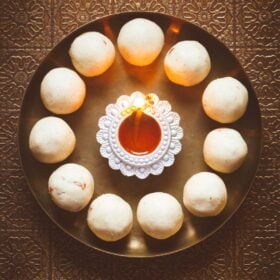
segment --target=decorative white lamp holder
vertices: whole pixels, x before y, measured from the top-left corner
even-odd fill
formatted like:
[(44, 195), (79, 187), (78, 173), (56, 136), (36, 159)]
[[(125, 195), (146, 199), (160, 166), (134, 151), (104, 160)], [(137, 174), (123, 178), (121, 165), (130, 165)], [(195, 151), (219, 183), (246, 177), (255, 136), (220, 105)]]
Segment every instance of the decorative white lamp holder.
[[(128, 176), (136, 176), (141, 179), (147, 178), (150, 174), (159, 175), (163, 172), (164, 168), (172, 165), (175, 160), (175, 155), (179, 153), (182, 147), (180, 141), (183, 136), (183, 129), (179, 126), (180, 118), (178, 114), (171, 111), (171, 104), (167, 101), (161, 101), (156, 94), (151, 93), (145, 96), (143, 93), (136, 91), (129, 96), (125, 95), (120, 96), (115, 104), (109, 104), (106, 108), (106, 114), (100, 118), (98, 124), (100, 129), (96, 136), (97, 140), (101, 145), (100, 152), (103, 157), (108, 159), (110, 167), (115, 170), (120, 170), (123, 175)], [(160, 137), (159, 142), (153, 151), (146, 154), (139, 155), (131, 153), (121, 144), (119, 131), (124, 120), (130, 116), (133, 112), (137, 112), (138, 118), (138, 123), (143, 113), (153, 118), (157, 123), (160, 129)]]

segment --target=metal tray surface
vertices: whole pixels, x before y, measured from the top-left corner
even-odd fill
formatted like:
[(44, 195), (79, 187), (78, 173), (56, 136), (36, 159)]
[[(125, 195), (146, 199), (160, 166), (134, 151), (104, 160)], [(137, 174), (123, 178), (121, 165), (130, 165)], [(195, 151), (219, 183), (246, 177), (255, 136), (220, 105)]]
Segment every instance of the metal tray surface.
[[(237, 60), (224, 44), (202, 29), (184, 20), (167, 15), (156, 13), (135, 12), (108, 16), (91, 22), (76, 30), (60, 42), (45, 58), (34, 75), (28, 87), (22, 104), (18, 135), (19, 149), (23, 168), (30, 188), (38, 203), (54, 223), (74, 238), (95, 249), (112, 254), (129, 257), (152, 257), (174, 253), (188, 248), (204, 240), (220, 228), (233, 214), (239, 207), (247, 194), (256, 172), (261, 148), (261, 121), (258, 101), (248, 78)], [(121, 94), (129, 94), (137, 90), (147, 93), (154, 92), (163, 100), (167, 100), (171, 103), (173, 111), (179, 113), (181, 120), (180, 124), (184, 130), (184, 137), (182, 141), (182, 151), (176, 157), (174, 165), (165, 169), (161, 176), (150, 176), (144, 180), (124, 176), (118, 171), (111, 170), (106, 159), (102, 158), (96, 138), (98, 127), (98, 120), (105, 112), (105, 107), (110, 103), (114, 103)], [(28, 140), (31, 129), (35, 122), (43, 117), (54, 115), (45, 109), (40, 99), (40, 84), (45, 74), (52, 68), (62, 66), (74, 69), (67, 52), (74, 38), (87, 31), (100, 31), (111, 39), (116, 48), (116, 60), (110, 69), (99, 77), (89, 78), (83, 77), (87, 87), (87, 95), (83, 106), (73, 114), (61, 116), (72, 128), (76, 134), (77, 144), (73, 154), (64, 162), (57, 164), (42, 164), (34, 159), (28, 147)], [(175, 196), (183, 206), (182, 196), (184, 184), (189, 177), (198, 172), (212, 170), (203, 162), (202, 145), (208, 132), (219, 127), (228, 127), (236, 129), (241, 133), (248, 145), (248, 156), (242, 167), (232, 174), (227, 175), (219, 174), (225, 182), (228, 190), (228, 204), (219, 216), (208, 218), (196, 218), (184, 208), (185, 220), (182, 228), (177, 234), (166, 240), (156, 240), (145, 235), (138, 225), (135, 214), (138, 202), (145, 194), (158, 191), (167, 192)], [(87, 207), (79, 213), (72, 213), (64, 211), (55, 206), (49, 196), (47, 188), (48, 178), (52, 171), (67, 161), (82, 164), (92, 172), (95, 182), (94, 198), (104, 193), (114, 193), (119, 195), (131, 204), (134, 214), (134, 223), (132, 233), (122, 240), (111, 243), (100, 240), (91, 233), (86, 223)], [(143, 67), (132, 66), (124, 61), (117, 50), (116, 41), (120, 28), (128, 21), (137, 17), (144, 17), (156, 22), (165, 32), (165, 45), (160, 55), (151, 65)], [(233, 124), (223, 125), (209, 119), (203, 111), (201, 103), (202, 93), (209, 82), (216, 78), (225, 76), (235, 77), (247, 87), (249, 94), (248, 108), (244, 116)], [(184, 87), (173, 84), (166, 77), (163, 67), (164, 56), (172, 45), (181, 40), (197, 40), (207, 48), (212, 62), (211, 72), (203, 82), (193, 87)]]

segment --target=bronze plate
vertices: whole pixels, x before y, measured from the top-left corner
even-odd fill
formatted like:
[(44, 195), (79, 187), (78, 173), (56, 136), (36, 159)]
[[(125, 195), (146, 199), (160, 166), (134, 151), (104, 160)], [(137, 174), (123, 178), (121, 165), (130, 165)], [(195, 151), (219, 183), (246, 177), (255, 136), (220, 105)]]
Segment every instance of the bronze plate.
[[(261, 122), (259, 106), (255, 93), (244, 71), (232, 53), (219, 41), (205, 31), (194, 25), (183, 20), (171, 16), (155, 13), (146, 13), (125, 13), (106, 17), (89, 23), (73, 32), (55, 47), (43, 61), (34, 75), (27, 89), (22, 105), (19, 126), (19, 147), (22, 165), (31, 190), (40, 205), (54, 223), (74, 238), (87, 245), (98, 250), (112, 254), (130, 257), (149, 257), (169, 254), (188, 248), (207, 238), (216, 231), (233, 215), (247, 195), (257, 168), (261, 146)], [(202, 145), (207, 133), (213, 129), (224, 126), (211, 120), (204, 114), (201, 104), (201, 97), (204, 89), (211, 80), (225, 76), (233, 76), (242, 82), (247, 88), (249, 92), (249, 101), (248, 108), (245, 114), (239, 121), (226, 126), (237, 129), (243, 136), (248, 144), (249, 154), (243, 166), (233, 174), (227, 175), (219, 174), (225, 181), (228, 191), (228, 203), (225, 209), (219, 216), (211, 218), (195, 218), (184, 209), (185, 219), (182, 229), (174, 236), (168, 240), (160, 241), (155, 240), (145, 235), (138, 226), (135, 216), (133, 230), (129, 236), (115, 243), (107, 243), (100, 240), (93, 235), (87, 227), (86, 220), (87, 208), (78, 213), (68, 213), (55, 206), (48, 195), (47, 186), (48, 177), (57, 167), (66, 162), (73, 162), (78, 163), (88, 168), (94, 176), (95, 182), (95, 191), (94, 198), (104, 193), (116, 193), (129, 202), (135, 214), (138, 201), (147, 193), (158, 191), (167, 192), (175, 196), (182, 205), (182, 194), (184, 185), (187, 179), (195, 173), (210, 170), (203, 161), (202, 152)], [(40, 84), (45, 74), (54, 67), (63, 66), (74, 69), (69, 58), (68, 52), (70, 45), (75, 37), (87, 31), (98, 31), (103, 33), (111, 39), (115, 45), (118, 33), (123, 24), (136, 17), (145, 17), (159, 24), (165, 33), (165, 44), (162, 52), (153, 64), (145, 67), (136, 67), (124, 62), (117, 50), (115, 63), (105, 74), (94, 78), (84, 78), (87, 86), (87, 96), (82, 108), (75, 113), (62, 117), (73, 129), (77, 138), (77, 145), (75, 151), (65, 162), (51, 165), (39, 163), (33, 158), (28, 146), (28, 139), (31, 129), (35, 122), (41, 118), (52, 114), (45, 109), (40, 99)], [(107, 160), (101, 157), (96, 137), (98, 119), (104, 114), (107, 105), (116, 101), (117, 97), (123, 94), (129, 94), (137, 90), (147, 93), (154, 92), (158, 94), (160, 99), (167, 100), (172, 104), (172, 109), (181, 115), (181, 125), (184, 130), (184, 137), (182, 141), (183, 151), (177, 156), (173, 166), (165, 169), (162, 175), (149, 177), (145, 180), (140, 180), (135, 177), (128, 178), (123, 176), (119, 171), (114, 171), (109, 168)], [(173, 84), (166, 78), (163, 68), (163, 59), (170, 46), (181, 40), (196, 40), (202, 43), (207, 49), (210, 55), (212, 63), (212, 69), (207, 78), (197, 86), (189, 87), (183, 87)]]

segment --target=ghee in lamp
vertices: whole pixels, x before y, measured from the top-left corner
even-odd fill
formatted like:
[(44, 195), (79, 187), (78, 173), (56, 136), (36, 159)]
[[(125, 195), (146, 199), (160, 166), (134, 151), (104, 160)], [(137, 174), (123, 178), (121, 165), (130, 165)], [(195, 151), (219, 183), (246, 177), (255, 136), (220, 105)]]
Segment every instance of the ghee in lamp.
[(146, 155), (154, 151), (159, 144), (161, 139), (161, 131), (160, 127), (158, 123), (153, 117), (149, 115), (144, 112), (145, 108), (153, 106), (153, 101), (150, 95), (145, 96), (140, 92), (135, 92), (135, 97), (133, 101), (132, 106), (129, 108), (128, 112), (132, 111), (132, 113), (124, 119), (119, 128), (119, 133), (118, 135), (120, 143), (125, 150), (133, 155), (142, 156)]
[(160, 142), (161, 138), (161, 131), (160, 127), (158, 123), (154, 118), (143, 112), (139, 110), (134, 111), (131, 115), (124, 119), (119, 128), (119, 139), (120, 143), (125, 150), (130, 153), (136, 155), (141, 156), (146, 155), (154, 151)]

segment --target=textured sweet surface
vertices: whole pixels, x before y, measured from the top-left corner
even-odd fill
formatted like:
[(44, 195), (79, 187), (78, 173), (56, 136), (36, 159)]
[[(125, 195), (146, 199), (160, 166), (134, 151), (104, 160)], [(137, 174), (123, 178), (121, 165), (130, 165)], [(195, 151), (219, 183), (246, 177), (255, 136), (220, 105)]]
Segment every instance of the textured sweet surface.
[(40, 93), (41, 99), (45, 107), (50, 111), (56, 114), (67, 114), (72, 113), (77, 110), (81, 107), (84, 101), (86, 93), (86, 89), (84, 81), (81, 78), (76, 72), (68, 68), (64, 67), (59, 67), (51, 70), (45, 75), (42, 81), (40, 89)]
[(50, 116), (39, 119), (33, 126), (29, 136), (29, 147), (34, 157), (39, 161), (45, 163), (55, 163), (60, 162), (66, 159), (73, 151), (75, 147), (76, 142), (76, 138), (74, 133), (70, 126), (62, 119), (57, 117)]
[(206, 137), (203, 146), (203, 154), (204, 160), (208, 166), (210, 166), (212, 169), (222, 173), (231, 173), (237, 170), (242, 165), (245, 160), (248, 153), (248, 149), (247, 144), (240, 133), (236, 130), (231, 128), (226, 128), (224, 127), (215, 129), (209, 132)]
[(209, 73), (211, 68), (211, 61), (208, 53), (206, 48), (201, 44), (197, 41), (189, 40), (183, 40), (185, 41), (180, 41), (173, 45), (167, 53), (164, 60), (164, 66), (165, 72), (170, 81), (174, 82), (176, 84), (184, 86), (191, 86), (196, 85), (203, 81)]
[(184, 187), (183, 194), (183, 201), (186, 208), (194, 215), (201, 217), (216, 216), (222, 212), (227, 202), (227, 191), (226, 186), (222, 179), (216, 174), (211, 172), (200, 172), (195, 174), (190, 178), (187, 181)]
[(130, 205), (124, 200), (119, 196), (111, 193), (107, 193), (103, 194), (92, 201), (88, 210), (87, 219), (87, 223), (92, 232), (102, 239), (106, 241), (111, 241), (111, 242), (119, 240), (123, 238), (131, 232), (133, 221), (133, 213)]
[(94, 180), (90, 171), (81, 165), (73, 163), (68, 163), (63, 165), (62, 165), (53, 172), (49, 178), (48, 183), (48, 189), (50, 196), (55, 204), (63, 209), (68, 211), (77, 212), (83, 209), (88, 204), (92, 197), (94, 190)]
[(241, 118), (244, 114), (246, 110), (248, 102), (248, 92), (245, 86), (241, 82), (234, 78), (230, 77), (224, 77), (213, 80), (209, 83), (204, 91), (202, 99), (202, 104), (204, 111), (209, 117), (218, 122), (223, 123), (232, 123), (236, 121)]
[[(275, 0), (260, 1), (254, 0), (229, 1), (221, 0), (200, 1), (164, 0), (141, 1), (136, 0), (122, 1), (76, 1), (72, 0), (62, 1), (18, 1), (2, 0), (0, 4), (0, 86), (1, 90), (0, 97), (0, 175), (1, 179), (0, 198), (0, 279), (175, 279), (279, 279), (279, 206), (279, 170), (280, 166), (279, 149), (280, 124), (279, 101), (279, 35), (279, 2)], [(118, 12), (139, 11), (155, 11), (176, 15), (199, 25), (223, 41), (235, 53), (251, 80), (259, 100), (263, 119), (263, 151), (255, 182), (243, 205), (229, 222), (212, 237), (191, 249), (173, 256), (155, 259), (133, 260), (108, 256), (85, 247), (69, 237), (51, 223), (42, 211), (29, 191), (21, 170), (17, 152), (16, 135), (20, 104), (27, 84), (39, 63), (54, 45), (71, 31), (84, 23), (102, 16)]]
[(118, 36), (117, 42), (118, 48), (120, 52), (123, 57), (127, 62), (137, 66), (145, 66), (151, 64), (158, 56), (162, 49), (164, 42), (164, 35), (162, 30), (157, 24), (152, 21), (146, 19), (140, 18), (136, 18), (126, 23), (121, 29)]
[(85, 32), (74, 39), (69, 50), (69, 54), (71, 58), (72, 63), (77, 71), (83, 75), (89, 77), (97, 76), (102, 74), (109, 69), (114, 61), (115, 57), (115, 49), (110, 39), (105, 36), (101, 33), (97, 32)]
[(154, 192), (148, 194), (141, 198), (138, 204), (137, 209), (137, 219), (140, 226), (144, 232), (154, 238), (159, 239), (166, 239), (170, 237), (178, 232), (182, 226), (184, 219), (184, 215), (180, 204), (175, 197), (167, 193), (161, 192)]

